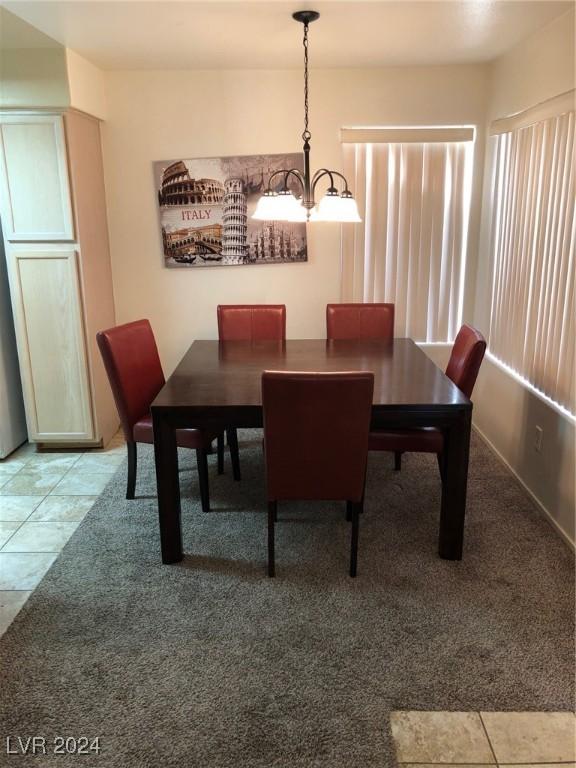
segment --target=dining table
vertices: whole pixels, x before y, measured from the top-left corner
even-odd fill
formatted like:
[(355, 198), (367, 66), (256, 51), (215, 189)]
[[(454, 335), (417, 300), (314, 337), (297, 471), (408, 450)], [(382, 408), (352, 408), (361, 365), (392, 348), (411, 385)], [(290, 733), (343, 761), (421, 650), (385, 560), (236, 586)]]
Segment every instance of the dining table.
[(276, 341), (232, 341), (198, 340), (193, 342), (151, 405), (153, 423), (161, 554), (163, 564), (178, 563), (183, 557), (178, 459), (175, 429), (194, 428), (208, 430), (231, 428), (260, 428), (263, 424), (261, 378), (264, 370), (329, 372), (346, 371), (373, 371), (374, 379), (371, 430), (415, 429), (425, 427), (435, 427), (443, 431), (444, 448), (438, 552), (441, 559), (456, 560), (462, 559), (471, 423), (472, 403), (412, 339), (396, 338), (391, 340), (337, 340), (315, 339)]

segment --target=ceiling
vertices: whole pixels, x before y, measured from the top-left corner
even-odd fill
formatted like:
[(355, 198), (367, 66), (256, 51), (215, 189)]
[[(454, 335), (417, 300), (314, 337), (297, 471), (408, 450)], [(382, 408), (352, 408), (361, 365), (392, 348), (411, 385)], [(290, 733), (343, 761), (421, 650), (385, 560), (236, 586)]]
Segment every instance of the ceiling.
[[(111, 2), (0, 0), (0, 4), (58, 42), (73, 49), (103, 69), (143, 69), (294, 68), (302, 66), (301, 27), (291, 19), (291, 12), (311, 7), (321, 12), (321, 18), (310, 27), (310, 67), (366, 67), (446, 64), (487, 61), (499, 56), (515, 44), (572, 7), (574, 2), (519, 0), (368, 1), (334, 0), (308, 3), (271, 0), (252, 2), (212, 0), (208, 2), (142, 2), (138, 0)], [(14, 47), (16, 38), (4, 26), (1, 35), (6, 44)]]

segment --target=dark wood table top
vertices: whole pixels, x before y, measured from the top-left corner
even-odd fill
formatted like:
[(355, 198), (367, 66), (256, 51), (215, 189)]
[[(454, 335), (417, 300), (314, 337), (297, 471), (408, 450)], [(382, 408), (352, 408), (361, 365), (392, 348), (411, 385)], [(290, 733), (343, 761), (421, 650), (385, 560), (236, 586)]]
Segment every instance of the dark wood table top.
[(376, 410), (396, 409), (457, 410), (471, 408), (471, 403), (412, 340), (403, 338), (391, 342), (365, 341), (289, 340), (285, 342), (213, 341), (195, 341), (191, 346), (152, 404), (152, 409), (185, 410), (188, 415), (207, 411), (261, 407), (261, 375), (264, 370), (306, 371), (335, 371), (368, 370), (375, 373), (374, 404)]

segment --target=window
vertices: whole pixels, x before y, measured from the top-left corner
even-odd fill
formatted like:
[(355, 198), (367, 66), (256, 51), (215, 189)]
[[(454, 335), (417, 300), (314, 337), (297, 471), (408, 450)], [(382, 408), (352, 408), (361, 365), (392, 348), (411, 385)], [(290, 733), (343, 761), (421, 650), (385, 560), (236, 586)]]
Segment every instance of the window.
[(521, 118), (494, 124), (494, 162), (491, 249), (493, 276), (489, 349), (491, 354), (544, 394), (571, 413), (575, 413), (574, 381), (576, 314), (574, 276), (575, 225), (574, 210), (575, 189), (574, 146), (575, 115), (573, 110), (531, 122), (528, 113), (523, 126)]
[(354, 190), (363, 224), (344, 226), (343, 234), (342, 298), (349, 301), (390, 302), (395, 304), (395, 334), (429, 342), (448, 342), (453, 340), (461, 323), (471, 183), (473, 128), (441, 129), (343, 129), (345, 174)]

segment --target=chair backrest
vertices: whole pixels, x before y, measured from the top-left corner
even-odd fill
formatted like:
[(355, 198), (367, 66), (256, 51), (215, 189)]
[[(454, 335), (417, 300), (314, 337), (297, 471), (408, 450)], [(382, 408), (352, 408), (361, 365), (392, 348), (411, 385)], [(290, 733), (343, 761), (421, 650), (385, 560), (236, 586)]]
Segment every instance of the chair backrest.
[(339, 304), (328, 304), (326, 309), (327, 339), (378, 339), (389, 340), (393, 338), (394, 332), (394, 304), (386, 303), (343, 303)]
[(297, 499), (338, 499), (359, 502), (362, 498), (365, 481), (369, 432), (373, 397), (374, 377), (373, 372), (284, 372), (264, 371), (262, 378), (262, 393), (267, 485), (268, 500)]
[(111, 386), (126, 440), (132, 443), (134, 424), (149, 412), (150, 405), (164, 384), (165, 380), (153, 332), (148, 320), (144, 319), (122, 325), (97, 333), (97, 341)]
[(276, 340), (283, 341), (286, 337), (286, 305), (218, 305), (217, 311), (219, 339), (223, 341), (242, 340)]
[(461, 328), (457, 334), (446, 370), (446, 374), (469, 399), (471, 396), (486, 349), (486, 341), (482, 334), (474, 328), (465, 324)]

